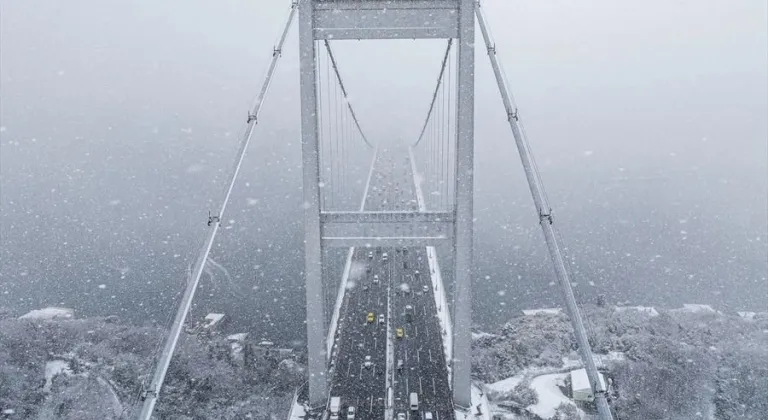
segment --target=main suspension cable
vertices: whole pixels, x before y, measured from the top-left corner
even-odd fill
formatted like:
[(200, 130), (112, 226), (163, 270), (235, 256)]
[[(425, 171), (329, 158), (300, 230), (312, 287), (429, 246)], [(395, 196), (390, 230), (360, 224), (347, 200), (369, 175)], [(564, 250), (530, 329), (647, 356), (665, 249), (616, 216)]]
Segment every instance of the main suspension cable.
[(330, 44), (328, 40), (323, 40), (330, 60), (336, 76), (349, 110), (357, 128), (363, 140), (369, 147), (374, 148), (374, 146), (369, 142), (362, 129), (350, 101), (349, 100), (347, 92), (344, 86), (343, 81), (340, 75), (337, 64), (331, 49)]
[(413, 147), (417, 146), (423, 137), (429, 121), (437, 98), (438, 92), (441, 86), (449, 55), (452, 46), (453, 40), (452, 38), (449, 38), (439, 74), (438, 77), (436, 86), (433, 94), (428, 112), (422, 129), (417, 141), (411, 145)]

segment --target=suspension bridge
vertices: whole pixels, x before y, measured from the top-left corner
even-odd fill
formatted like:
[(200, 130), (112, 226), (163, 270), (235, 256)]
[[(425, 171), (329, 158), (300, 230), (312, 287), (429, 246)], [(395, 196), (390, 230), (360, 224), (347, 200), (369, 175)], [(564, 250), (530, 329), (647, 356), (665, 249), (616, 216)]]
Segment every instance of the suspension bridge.
[[(205, 240), (194, 265), (168, 337), (156, 363), (151, 383), (145, 388), (140, 420), (148, 420), (161, 393), (162, 385), (253, 132), (293, 21), (297, 20), (299, 37), (304, 231), (308, 381), (295, 398), (305, 409), (305, 418), (413, 419), (446, 420), (476, 416), (482, 405), (471, 382), (471, 289), (473, 250), (474, 97), (476, 25), (488, 55), (532, 195), (536, 211), (562, 291), (601, 420), (612, 419), (605, 388), (592, 356), (587, 332), (573, 293), (551, 208), (514, 103), (479, 3), (474, 0), (294, 0), (258, 97), (246, 117), (246, 127), (218, 209), (209, 215)], [(371, 138), (358, 118), (344, 82), (343, 66), (333, 54), (333, 43), (356, 39), (446, 39), (442, 61), (435, 63), (436, 79), (431, 99), (426, 97), (422, 129), (410, 139)], [(325, 278), (324, 256), (330, 247), (348, 250), (341, 279)], [(445, 284), (441, 263), (449, 273), (453, 284)], [(338, 284), (337, 294), (328, 297), (331, 283)], [(438, 255), (445, 248), (449, 255)]]

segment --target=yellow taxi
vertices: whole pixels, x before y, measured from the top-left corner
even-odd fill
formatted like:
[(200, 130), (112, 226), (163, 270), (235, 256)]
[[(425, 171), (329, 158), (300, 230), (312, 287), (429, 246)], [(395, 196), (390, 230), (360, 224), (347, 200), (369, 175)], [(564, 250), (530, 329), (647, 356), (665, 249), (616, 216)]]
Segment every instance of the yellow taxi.
[(404, 334), (404, 329), (402, 328), (397, 328), (396, 331), (396, 337), (399, 338), (403, 338)]
[(375, 316), (373, 312), (369, 312), (367, 315), (367, 319), (366, 317), (368, 323), (371, 323), (375, 321)]

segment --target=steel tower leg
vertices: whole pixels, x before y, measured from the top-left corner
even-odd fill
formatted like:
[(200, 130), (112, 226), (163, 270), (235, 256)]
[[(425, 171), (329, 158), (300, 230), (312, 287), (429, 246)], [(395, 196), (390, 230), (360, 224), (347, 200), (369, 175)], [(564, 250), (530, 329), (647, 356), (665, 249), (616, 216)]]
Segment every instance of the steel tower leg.
[(474, 148), (474, 44), (475, 19), (473, 0), (461, 0), (459, 7), (459, 32), (457, 62), (458, 66), (457, 89), (457, 125), (456, 170), (455, 235), (454, 247), (455, 277), (453, 341), (452, 380), (453, 399), (456, 406), (467, 408), (471, 406), (471, 289), (473, 254), (473, 170)]
[(305, 279), (307, 316), (306, 320), (309, 379), (309, 398), (311, 407), (324, 406), (328, 396), (324, 339), (324, 304), (322, 292), (322, 284), (319, 177), (319, 159), (315, 47), (313, 32), (313, 8), (311, 0), (299, 0), (299, 31), (300, 81), (301, 111), (301, 122), (305, 227)]

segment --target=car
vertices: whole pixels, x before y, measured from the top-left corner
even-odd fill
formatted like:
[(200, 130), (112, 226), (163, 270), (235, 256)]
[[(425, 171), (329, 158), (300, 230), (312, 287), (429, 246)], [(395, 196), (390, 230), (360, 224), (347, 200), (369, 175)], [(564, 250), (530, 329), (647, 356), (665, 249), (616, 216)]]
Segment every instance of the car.
[(363, 365), (367, 368), (371, 368), (373, 365), (373, 363), (370, 355), (366, 355), (365, 358)]
[(349, 420), (354, 420), (355, 418), (355, 407), (353, 406), (349, 406), (347, 411), (347, 415), (346, 419)]
[(387, 262), (388, 260), (388, 252), (387, 254), (386, 252), (382, 254), (382, 261)]
[(370, 323), (374, 322), (375, 320), (375, 316), (373, 312), (369, 312), (367, 315), (367, 322)]
[(397, 418), (397, 420), (406, 420), (406, 417), (404, 413), (398, 413)]
[(423, 285), (423, 292), (425, 293), (429, 292), (429, 286), (427, 285)]
[(384, 324), (385, 320), (384, 314), (380, 314), (378, 317), (378, 320), (379, 324)]
[(400, 371), (403, 369), (404, 364), (402, 359), (398, 359), (397, 362), (397, 370)]
[(373, 276), (373, 284), (378, 284), (379, 282), (379, 277), (377, 274)]
[(425, 415), (424, 419), (427, 420), (433, 420), (433, 416), (431, 412), (426, 412)]
[(363, 290), (366, 291), (369, 289), (369, 286), (366, 284), (363, 285)]
[(404, 269), (408, 269), (408, 263), (407, 261), (403, 261), (403, 267)]
[(368, 257), (369, 259), (373, 259), (373, 252), (371, 251), (368, 252)]
[(396, 337), (399, 338), (403, 338), (404, 334), (404, 329), (402, 328), (397, 328), (396, 331)]
[(417, 281), (420, 277), (420, 273), (419, 270), (415, 270), (414, 272), (414, 276)]

